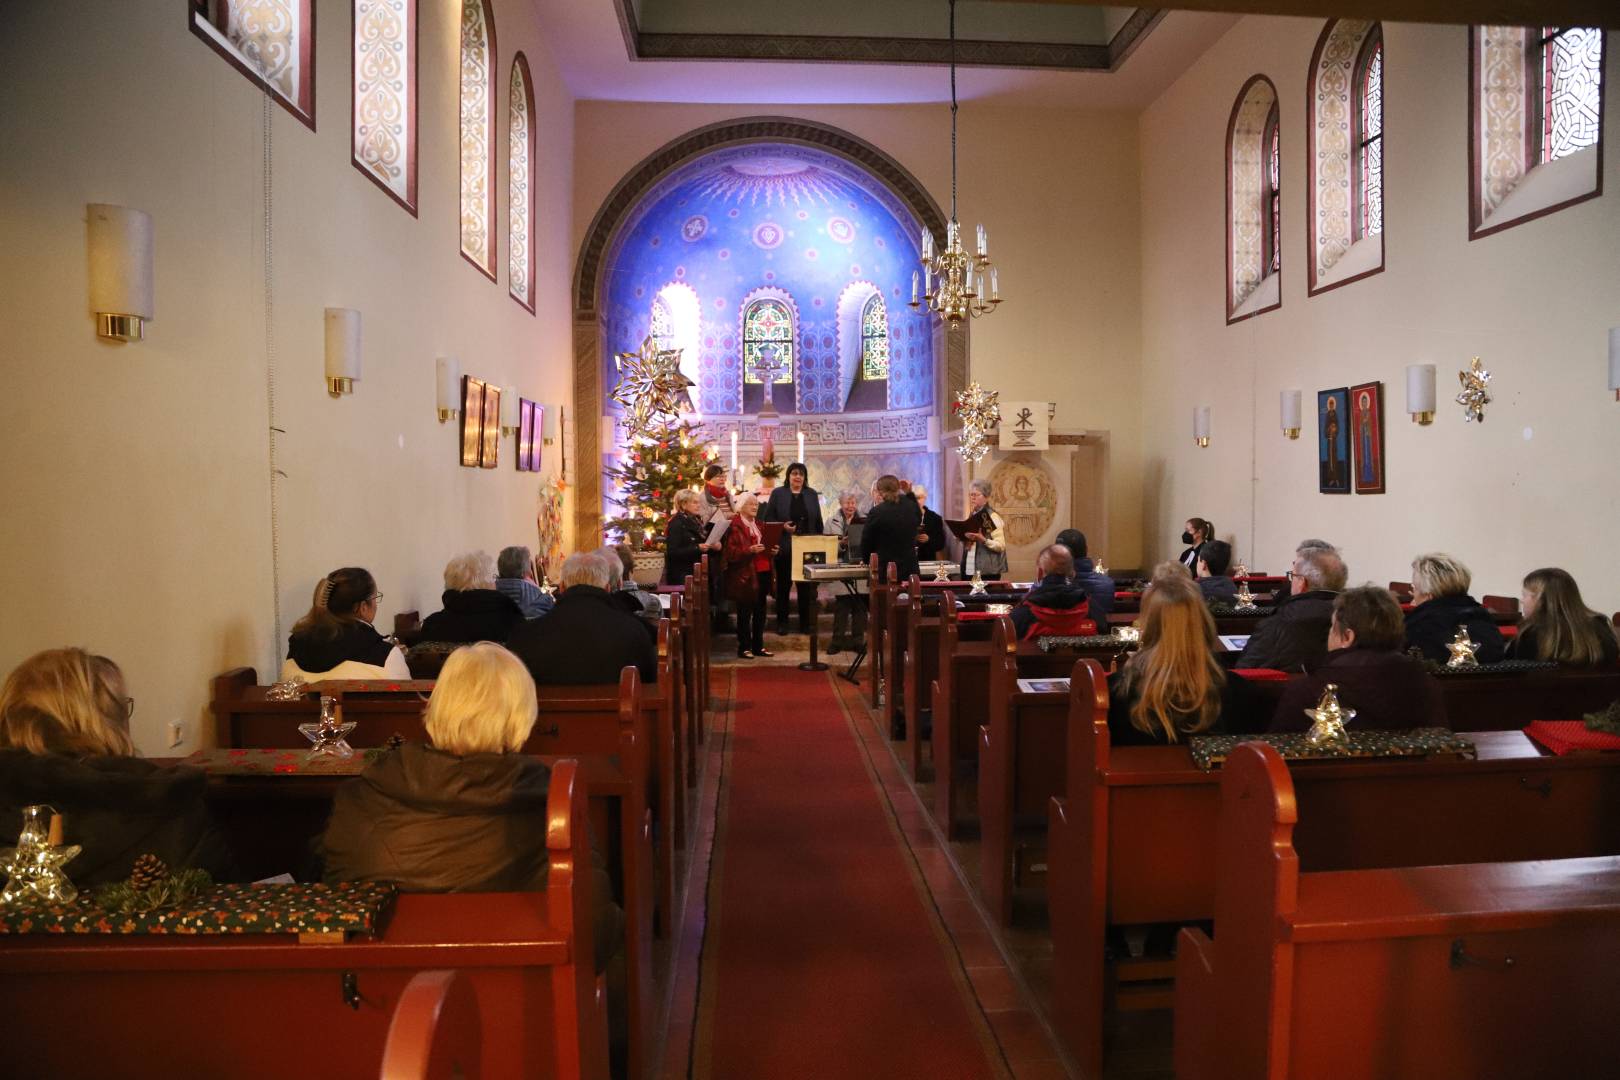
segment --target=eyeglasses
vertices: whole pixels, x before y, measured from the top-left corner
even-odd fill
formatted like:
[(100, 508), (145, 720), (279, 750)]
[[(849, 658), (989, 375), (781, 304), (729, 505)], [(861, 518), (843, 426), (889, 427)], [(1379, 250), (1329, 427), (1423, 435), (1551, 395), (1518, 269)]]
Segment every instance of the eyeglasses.
[(368, 599), (369, 601), (374, 603), (383, 598), (384, 594), (380, 592), (372, 594)]
[(131, 697), (122, 698), (126, 714), (126, 718), (132, 718), (135, 708), (135, 699)]

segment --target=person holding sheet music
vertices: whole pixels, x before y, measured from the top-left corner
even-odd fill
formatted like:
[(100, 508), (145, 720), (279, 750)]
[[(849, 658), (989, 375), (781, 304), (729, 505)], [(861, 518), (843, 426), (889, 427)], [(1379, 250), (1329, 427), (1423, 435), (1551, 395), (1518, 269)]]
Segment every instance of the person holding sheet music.
[(766, 545), (758, 519), (759, 506), (757, 497), (750, 493), (741, 496), (736, 505), (736, 512), (726, 530), (723, 549), (725, 595), (735, 603), (737, 608), (738, 659), (774, 656), (764, 647), (765, 602), (771, 591), (774, 550)]
[(682, 585), (686, 577), (694, 572), (695, 565), (707, 552), (719, 550), (719, 544), (708, 544), (705, 539), (705, 522), (698, 512), (703, 497), (698, 491), (687, 489), (676, 493), (675, 510), (666, 529), (664, 582), (670, 585)]
[[(780, 548), (774, 562), (774, 578), (776, 602), (776, 634), (787, 634), (789, 596), (795, 585), (792, 580), (791, 549), (793, 536), (822, 534), (824, 530), (819, 495), (807, 482), (807, 467), (801, 462), (794, 462), (787, 467), (785, 486), (773, 489), (760, 516), (763, 521), (781, 523), (789, 538)], [(817, 586), (811, 582), (797, 582), (798, 627), (800, 633), (812, 632), (809, 625), (811, 603)]]
[(964, 552), (961, 566), (964, 577), (972, 578), (976, 572), (983, 580), (998, 581), (1008, 568), (1005, 550), (1005, 521), (990, 505), (991, 486), (989, 480), (980, 478), (970, 482), (968, 494), (968, 527), (960, 534), (964, 544)]

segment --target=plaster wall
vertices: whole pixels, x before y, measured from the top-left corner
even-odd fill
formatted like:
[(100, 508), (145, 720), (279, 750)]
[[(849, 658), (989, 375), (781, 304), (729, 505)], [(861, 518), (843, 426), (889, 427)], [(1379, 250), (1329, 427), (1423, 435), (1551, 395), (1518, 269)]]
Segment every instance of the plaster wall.
[[(0, 58), (0, 283), (8, 314), (0, 352), (0, 595), (0, 671), (43, 648), (79, 644), (122, 664), (137, 704), (132, 733), (145, 754), (185, 753), (212, 737), (205, 721), (209, 677), (236, 664), (274, 674), (289, 626), (307, 608), (316, 579), (340, 565), (369, 567), (385, 595), (377, 625), (386, 632), (400, 609), (438, 610), (443, 563), (456, 551), (534, 542), (538, 477), (514, 471), (512, 439), (503, 440), (501, 469), (461, 469), (455, 428), (435, 418), (434, 356), (458, 355), (464, 371), (547, 402), (567, 402), (571, 372), (568, 307), (573, 106), (531, 13), (521, 4), (496, 5), (498, 283), (488, 280), (458, 254), (458, 5), (422, 2), (419, 47), (419, 217), (411, 217), (350, 164), (351, 3), (316, 0), (316, 132), (273, 103), (187, 29), (183, 4), (85, 0), (69, 17), (47, 0), (8, 5)], [(145, 343), (119, 346), (98, 341), (88, 306), (85, 206), (92, 201), (136, 206), (154, 217), (156, 309)], [(506, 295), (506, 84), (515, 51), (524, 51), (534, 76), (539, 150), (534, 171), (538, 313), (532, 316)], [(328, 398), (323, 380), (323, 308), (362, 311), (364, 371), (353, 397)], [(272, 533), (269, 436), (272, 379), (278, 444), (277, 534)], [(183, 745), (168, 748), (170, 722), (184, 724)], [(545, 449), (547, 471), (557, 468), (560, 444)]]

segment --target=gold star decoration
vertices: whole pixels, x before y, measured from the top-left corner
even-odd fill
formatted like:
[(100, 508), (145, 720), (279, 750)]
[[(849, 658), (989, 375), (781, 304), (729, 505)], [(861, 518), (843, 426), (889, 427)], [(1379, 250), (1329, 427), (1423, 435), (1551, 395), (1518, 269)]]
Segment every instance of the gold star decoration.
[(1356, 716), (1356, 710), (1343, 708), (1337, 698), (1337, 684), (1329, 683), (1325, 688), (1316, 708), (1303, 710), (1306, 716), (1312, 719), (1313, 723), (1305, 737), (1307, 743), (1314, 747), (1341, 746), (1348, 742), (1346, 724)]
[(1477, 421), (1482, 423), (1484, 419), (1484, 407), (1493, 400), (1487, 390), (1492, 373), (1482, 366), (1481, 358), (1477, 356), (1472, 359), (1469, 369), (1458, 372), (1462, 390), (1454, 400), (1465, 407), (1465, 422)]
[(977, 463), (989, 450), (988, 435), (1000, 422), (999, 392), (985, 390), (978, 382), (972, 382), (963, 390), (956, 392), (953, 409), (960, 419), (962, 425), (958, 451), (962, 458), (970, 463)]
[(1458, 627), (1455, 637), (1446, 646), (1451, 655), (1446, 665), (1449, 669), (1477, 666), (1476, 652), (1480, 648), (1479, 644), (1472, 642), (1465, 625)]
[(650, 336), (644, 339), (638, 352), (616, 354), (616, 364), (621, 379), (611, 394), (613, 400), (627, 409), (632, 433), (645, 433), (657, 416), (678, 417), (690, 402), (685, 391), (695, 384), (679, 370), (681, 349), (660, 349), (656, 340)]

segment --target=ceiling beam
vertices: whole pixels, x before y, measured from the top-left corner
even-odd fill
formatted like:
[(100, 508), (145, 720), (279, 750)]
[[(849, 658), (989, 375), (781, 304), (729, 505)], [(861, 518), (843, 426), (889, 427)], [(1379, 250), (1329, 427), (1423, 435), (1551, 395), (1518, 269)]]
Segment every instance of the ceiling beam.
[[(1177, 0), (1174, 7), (1181, 10), (1326, 18), (1354, 17), (1419, 23), (1598, 26), (1620, 30), (1620, 5), (1613, 0)], [(1088, 0), (980, 0), (993, 3), (1015, 2), (1070, 5)], [(1092, 2), (1086, 6), (1111, 6)]]

